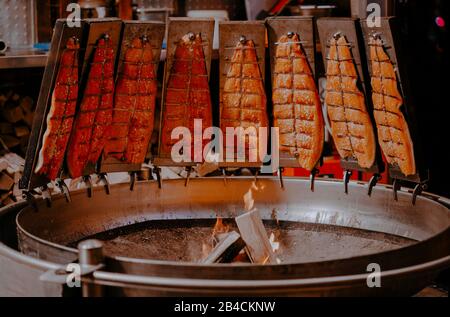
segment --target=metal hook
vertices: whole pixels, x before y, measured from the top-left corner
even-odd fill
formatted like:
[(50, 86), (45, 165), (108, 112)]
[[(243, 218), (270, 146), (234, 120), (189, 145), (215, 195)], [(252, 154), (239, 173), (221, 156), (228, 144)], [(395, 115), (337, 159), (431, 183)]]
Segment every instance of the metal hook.
[(373, 189), (381, 179), (381, 175), (379, 174), (374, 174), (370, 180), (369, 185), (368, 192), (368, 196), (371, 196), (373, 191)]
[(189, 181), (191, 174), (192, 170), (192, 166), (188, 166), (187, 168), (186, 166), (187, 174), (185, 181), (185, 187), (187, 187), (189, 183)]
[(344, 173), (344, 180), (345, 194), (348, 194), (348, 187), (350, 180), (351, 177), (353, 173), (351, 172), (353, 171), (346, 170)]
[(291, 31), (287, 33), (288, 38), (292, 38), (295, 34), (295, 33)]
[(195, 35), (193, 32), (189, 32), (188, 35), (190, 41), (194, 41), (196, 36)]
[(158, 188), (161, 189), (162, 187), (161, 170), (159, 167), (155, 166), (153, 170), (153, 171), (156, 175), (158, 184)]
[(87, 188), (88, 197), (91, 198), (92, 198), (93, 194), (93, 188), (92, 181), (90, 175), (83, 176), (83, 182), (86, 184)]
[(130, 191), (133, 191), (136, 183), (137, 177), (137, 172), (133, 171), (135, 172), (130, 172)]
[(315, 179), (318, 174), (319, 174), (319, 170), (316, 168), (315, 168), (311, 171), (310, 176), (310, 189), (313, 193), (315, 189)]
[(278, 177), (279, 175), (280, 186), (283, 190), (284, 189), (284, 185), (283, 176), (284, 168), (282, 167), (280, 167), (278, 173), (279, 174)]
[(103, 37), (105, 40), (109, 40), (110, 39), (110, 35), (107, 33), (106, 32), (103, 36)]
[(144, 34), (141, 38), (142, 42), (146, 43), (149, 42), (148, 36)]
[(415, 188), (414, 189), (413, 194), (412, 203), (415, 207), (417, 201), (417, 197), (420, 195), (427, 189), (427, 185), (425, 184), (417, 184)]
[(241, 35), (239, 41), (241, 44), (245, 44), (245, 43), (247, 40), (245, 35)]
[(401, 184), (400, 180), (396, 179), (394, 179), (393, 184), (393, 188), (394, 200), (397, 201), (398, 201), (398, 192), (401, 188)]
[(106, 173), (102, 173), (100, 174), (99, 175), (99, 179), (105, 183), (104, 187), (105, 187), (106, 194), (109, 195), (110, 195), (110, 185), (108, 180), (107, 175)]
[(57, 186), (59, 187), (61, 191), (65, 196), (67, 202), (70, 203), (71, 203), (71, 199), (70, 192), (66, 184), (62, 179), (58, 179), (56, 182)]
[(227, 180), (226, 169), (224, 168), (222, 168), (223, 179), (225, 187), (227, 184)]

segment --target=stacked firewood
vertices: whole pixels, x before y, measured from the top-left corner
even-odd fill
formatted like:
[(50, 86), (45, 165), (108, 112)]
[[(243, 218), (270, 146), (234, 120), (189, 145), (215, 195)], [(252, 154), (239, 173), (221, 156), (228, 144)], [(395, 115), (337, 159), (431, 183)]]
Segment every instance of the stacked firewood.
[(27, 96), (21, 96), (13, 91), (9, 91), (5, 93), (0, 93), (0, 154), (4, 154), (8, 152), (13, 152), (23, 157), (25, 157), (26, 150), (28, 143), (34, 116), (34, 103), (33, 99)]
[(0, 207), (11, 204), (20, 198), (21, 194), (17, 187), (17, 184), (23, 170), (24, 160), (33, 121), (34, 111), (34, 103), (33, 99), (27, 96), (22, 96), (11, 90), (6, 92), (0, 92)]

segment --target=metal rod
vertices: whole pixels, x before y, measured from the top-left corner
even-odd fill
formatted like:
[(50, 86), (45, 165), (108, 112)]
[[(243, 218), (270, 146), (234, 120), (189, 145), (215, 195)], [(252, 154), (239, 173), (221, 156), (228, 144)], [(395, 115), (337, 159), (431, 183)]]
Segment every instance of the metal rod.
[(351, 177), (353, 173), (351, 172), (353, 171), (347, 170), (344, 173), (344, 180), (345, 194), (348, 194), (348, 187), (350, 180)]
[(315, 179), (318, 174), (319, 174), (319, 170), (316, 168), (315, 168), (311, 171), (310, 178), (310, 189), (313, 193), (315, 189)]
[(394, 200), (397, 201), (398, 201), (398, 192), (401, 188), (401, 184), (400, 180), (396, 179), (394, 179), (393, 184), (393, 190)]
[(87, 176), (83, 176), (83, 181), (86, 185), (87, 187), (88, 197), (91, 198), (92, 198), (93, 192), (93, 187), (91, 178), (88, 174)]
[(283, 190), (284, 189), (284, 185), (283, 176), (284, 168), (282, 167), (280, 167), (278, 173), (279, 174), (278, 177), (279, 175), (280, 186)]
[(371, 179), (369, 183), (368, 194), (368, 196), (371, 196), (373, 191), (373, 189), (381, 179), (381, 175), (379, 174), (374, 174)]

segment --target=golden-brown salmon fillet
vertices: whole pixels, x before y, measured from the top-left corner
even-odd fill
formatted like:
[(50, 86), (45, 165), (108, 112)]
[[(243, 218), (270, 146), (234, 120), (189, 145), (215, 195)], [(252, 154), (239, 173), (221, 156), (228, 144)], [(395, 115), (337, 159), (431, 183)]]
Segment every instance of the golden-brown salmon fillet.
[(414, 155), (413, 145), (407, 123), (400, 109), (403, 104), (403, 99), (399, 91), (396, 73), (392, 62), (384, 49), (382, 40), (378, 38), (372, 38), (369, 40), (370, 52), (370, 57), (372, 68), (372, 86), (373, 94), (374, 114), (377, 126), (379, 142), (389, 164), (398, 166), (403, 174), (407, 176), (416, 174), (416, 169)]
[[(226, 128), (232, 128), (241, 127), (245, 129), (250, 128), (255, 128), (257, 133), (259, 127), (268, 127), (268, 119), (266, 106), (267, 102), (262, 75), (259, 66), (255, 46), (253, 40), (242, 40), (236, 46), (230, 63), (230, 67), (225, 80), (222, 96), (221, 123), (221, 129), (226, 134)], [(253, 137), (249, 137), (249, 141), (245, 143), (246, 149), (254, 148), (251, 146)]]
[(296, 156), (301, 167), (309, 171), (313, 170), (317, 164), (322, 154), (324, 139), (324, 124), (322, 115), (320, 99), (315, 81), (309, 64), (300, 42), (300, 38), (298, 34), (283, 36), (279, 39), (275, 57), (275, 67), (273, 81), (273, 104), (274, 126), (279, 128), (280, 138), (280, 151)]
[(332, 133), (338, 152), (343, 159), (355, 158), (362, 168), (371, 168), (375, 160), (376, 147), (375, 136), (372, 123), (365, 104), (365, 99), (364, 95), (358, 87), (358, 76), (352, 54), (350, 45), (344, 36), (340, 36), (331, 38), (327, 66), (327, 82), (325, 102), (326, 102), (328, 115), (330, 119)]

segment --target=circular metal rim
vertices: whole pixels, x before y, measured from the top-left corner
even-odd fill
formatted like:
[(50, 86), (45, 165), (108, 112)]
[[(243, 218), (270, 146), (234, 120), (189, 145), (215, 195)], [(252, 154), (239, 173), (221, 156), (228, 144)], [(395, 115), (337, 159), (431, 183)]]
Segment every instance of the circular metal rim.
[[(149, 265), (169, 267), (174, 269), (181, 268), (201, 269), (204, 268), (229, 268), (230, 264), (222, 264), (206, 265), (201, 263), (169, 261), (146, 259), (119, 256), (115, 256), (110, 258), (118, 262), (141, 264), (142, 265)], [(381, 256), (389, 253), (411, 248), (430, 239), (419, 241), (412, 245), (377, 253), (341, 259), (318, 262), (292, 263), (286, 263), (266, 265), (241, 263), (232, 266), (244, 269), (257, 267), (272, 268), (281, 268), (296, 265), (313, 265), (316, 263), (331, 263), (337, 261), (350, 261), (359, 258), (368, 258), (376, 254)], [(24, 234), (42, 244), (64, 251), (72, 253), (75, 255), (78, 254), (78, 250), (74, 248), (69, 247), (40, 238), (30, 233), (21, 226), (18, 220), (20, 215), (23, 211), (23, 209), (17, 213), (16, 220), (17, 227)], [(428, 200), (432, 203), (443, 205), (448, 208), (450, 214), (450, 199), (432, 194), (428, 193), (423, 193), (417, 198)], [(317, 179), (315, 184), (326, 183), (338, 183), (343, 184), (342, 180), (338, 179)], [(378, 184), (374, 190), (381, 191), (392, 191), (392, 185)], [(369, 183), (358, 181), (351, 181), (349, 184), (349, 190), (353, 187), (360, 186), (366, 187)], [(292, 178), (287, 176), (285, 179), (291, 181), (309, 181), (309, 178), (299, 177)], [(412, 189), (403, 188), (398, 192), (412, 197)], [(263, 176), (258, 179), (264, 179), (275, 180), (278, 178), (271, 176)], [(435, 235), (435, 237), (440, 235), (450, 230), (450, 226), (448, 228)], [(79, 189), (71, 193), (82, 193), (86, 189)], [(176, 181), (181, 181), (178, 179), (173, 180), (165, 180), (165, 182)], [(56, 194), (55, 197), (63, 197), (63, 194)], [(93, 190), (98, 191), (104, 190), (98, 187)], [(252, 177), (239, 177), (241, 178), (253, 179)], [(127, 185), (126, 183), (114, 184), (117, 185)], [(218, 180), (222, 177), (216, 177)]]

